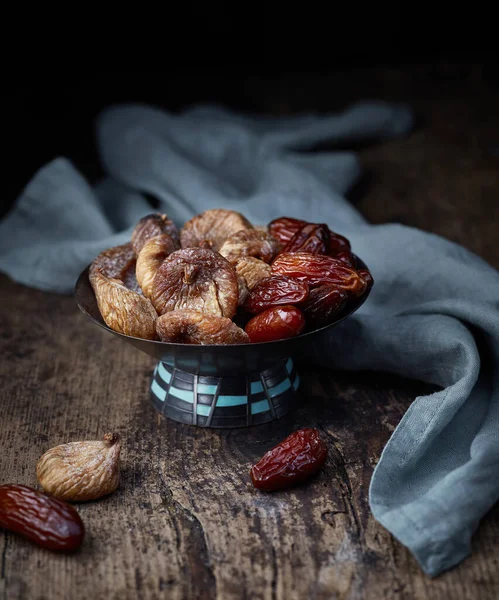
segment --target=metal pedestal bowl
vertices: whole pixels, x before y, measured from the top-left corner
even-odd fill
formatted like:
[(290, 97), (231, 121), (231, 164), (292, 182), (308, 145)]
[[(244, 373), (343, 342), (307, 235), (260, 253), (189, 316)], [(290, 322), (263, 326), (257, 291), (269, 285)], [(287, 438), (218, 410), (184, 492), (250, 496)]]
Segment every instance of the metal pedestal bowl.
[[(145, 340), (118, 333), (107, 326), (101, 317), (95, 296), (88, 277), (89, 266), (80, 274), (75, 287), (75, 299), (79, 308), (94, 323), (112, 334), (120, 337), (159, 361), (154, 370), (150, 387), (151, 400), (156, 409), (165, 416), (176, 421), (202, 427), (223, 428), (245, 427), (264, 423), (284, 416), (299, 397), (300, 377), (296, 370), (293, 358), (303, 346), (321, 336), (331, 334), (330, 330), (357, 310), (367, 299), (369, 291), (339, 314), (336, 320), (325, 327), (292, 338), (270, 342), (232, 345), (198, 345)], [(361, 269), (368, 269), (364, 262), (358, 260)]]

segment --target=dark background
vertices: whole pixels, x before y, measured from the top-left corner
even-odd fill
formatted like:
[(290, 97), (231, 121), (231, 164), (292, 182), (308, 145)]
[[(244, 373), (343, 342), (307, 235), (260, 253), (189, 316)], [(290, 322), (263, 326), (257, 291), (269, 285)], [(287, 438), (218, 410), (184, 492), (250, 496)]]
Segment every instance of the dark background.
[[(216, 102), (244, 111), (286, 114), (303, 111), (329, 111), (340, 110), (353, 101), (370, 98), (410, 102), (418, 114), (419, 127), (423, 126), (428, 116), (427, 107), (439, 103), (441, 97), (457, 94), (455, 100), (458, 106), (463, 95), (470, 92), (483, 95), (496, 93), (499, 88), (499, 68), (490, 55), (435, 50), (431, 52), (396, 53), (398, 60), (387, 60), (382, 52), (353, 52), (333, 56), (327, 64), (318, 65), (312, 61), (305, 67), (293, 68), (293, 60), (277, 55), (270, 63), (254, 64), (213, 62), (210, 67), (179, 68), (172, 62), (170, 68), (154, 71), (141, 70), (123, 71), (78, 72), (62, 71), (42, 80), (35, 78), (7, 80), (4, 98), (7, 117), (4, 130), (4, 142), (9, 154), (0, 216), (5, 214), (25, 185), (39, 167), (59, 155), (67, 156), (92, 181), (101, 174), (94, 146), (93, 125), (96, 115), (109, 104), (124, 102), (146, 102), (174, 111), (180, 111), (191, 104), (205, 101)], [(450, 121), (456, 117), (452, 112), (443, 117)], [(495, 143), (490, 139), (492, 151)]]

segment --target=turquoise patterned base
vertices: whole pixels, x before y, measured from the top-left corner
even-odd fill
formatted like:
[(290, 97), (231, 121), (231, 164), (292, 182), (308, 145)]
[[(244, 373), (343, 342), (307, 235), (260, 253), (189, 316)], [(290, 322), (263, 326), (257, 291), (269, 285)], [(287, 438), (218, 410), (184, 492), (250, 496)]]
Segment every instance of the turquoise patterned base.
[(202, 427), (223, 428), (245, 427), (264, 423), (284, 416), (290, 408), (299, 385), (299, 377), (290, 358), (279, 363), (274, 367), (260, 372), (228, 377), (211, 377), (189, 373), (163, 362), (159, 362), (155, 369), (151, 389), (151, 400), (156, 409), (168, 418), (181, 422)]

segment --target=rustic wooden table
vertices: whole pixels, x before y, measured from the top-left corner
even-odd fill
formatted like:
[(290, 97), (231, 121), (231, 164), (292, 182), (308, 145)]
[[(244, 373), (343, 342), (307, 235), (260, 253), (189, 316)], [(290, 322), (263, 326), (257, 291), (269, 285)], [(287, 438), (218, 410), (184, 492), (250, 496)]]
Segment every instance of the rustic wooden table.
[[(0, 599), (160, 598), (177, 599), (330, 599), (494, 599), (499, 597), (499, 506), (485, 517), (474, 539), (473, 554), (458, 567), (434, 579), (426, 578), (409, 552), (372, 518), (368, 505), (368, 485), (384, 444), (416, 395), (431, 391), (429, 386), (383, 374), (334, 372), (300, 364), (306, 403), (298, 411), (271, 425), (229, 431), (205, 430), (177, 424), (158, 416), (147, 398), (154, 360), (91, 324), (78, 310), (73, 299), (32, 290), (0, 277), (0, 375), (0, 483), (15, 482), (36, 486), (35, 463), (44, 450), (65, 441), (100, 438), (106, 431), (118, 431), (124, 437), (122, 485), (113, 496), (78, 507), (87, 527), (87, 539), (81, 551), (73, 556), (50, 554), (9, 533), (0, 532)], [(499, 141), (496, 94), (483, 90), (476, 74), (463, 81), (418, 81), (395, 70), (365, 75), (370, 95), (392, 99), (409, 97), (426, 122), (405, 140), (388, 141), (360, 149), (361, 160), (372, 177), (362, 188), (357, 205), (373, 222), (398, 221), (442, 234), (467, 246), (499, 268), (497, 240), (497, 199), (499, 195), (499, 161), (490, 148)], [(327, 440), (330, 453), (325, 470), (316, 479), (296, 490), (267, 495), (257, 492), (249, 483), (248, 470), (253, 462), (294, 428), (307, 425), (319, 427)], [(291, 81), (283, 82), (275, 101), (282, 111), (283, 88), (296, 89)], [(313, 85), (330, 89), (320, 78)]]

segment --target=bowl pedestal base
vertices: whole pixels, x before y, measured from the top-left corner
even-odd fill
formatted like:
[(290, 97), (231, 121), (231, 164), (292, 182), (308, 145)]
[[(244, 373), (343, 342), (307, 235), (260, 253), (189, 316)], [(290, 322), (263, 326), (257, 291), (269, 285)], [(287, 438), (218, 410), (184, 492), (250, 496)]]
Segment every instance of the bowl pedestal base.
[(253, 426), (277, 419), (285, 415), (292, 406), (299, 384), (299, 378), (292, 360), (289, 358), (278, 362), (270, 368), (258, 372), (246, 373), (230, 376), (217, 377), (187, 372), (176, 367), (173, 363), (159, 362), (155, 369), (150, 391), (153, 405), (163, 415), (176, 421), (201, 427), (222, 428), (232, 428)]

